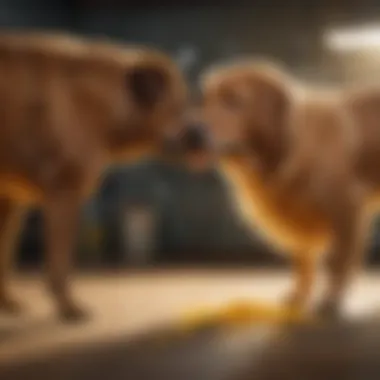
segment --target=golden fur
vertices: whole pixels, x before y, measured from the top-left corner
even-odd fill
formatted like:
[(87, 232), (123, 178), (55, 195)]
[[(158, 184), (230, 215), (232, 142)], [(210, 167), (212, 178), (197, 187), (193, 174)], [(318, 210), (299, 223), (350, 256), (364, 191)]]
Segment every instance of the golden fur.
[(166, 128), (176, 128), (186, 96), (186, 85), (176, 65), (162, 53), (147, 48), (118, 46), (104, 41), (93, 41), (62, 35), (2, 33), (0, 40), (0, 226), (0, 310), (13, 311), (19, 309), (9, 292), (7, 277), (13, 242), (20, 227), (14, 220), (21, 221), (20, 210), (30, 205), (43, 206), (46, 228), (47, 272), (49, 287), (55, 298), (60, 315), (69, 319), (78, 319), (84, 314), (74, 301), (68, 285), (68, 276), (82, 200), (95, 188), (105, 167), (117, 159), (135, 159), (142, 155), (160, 150)]
[(312, 289), (316, 263), (323, 252), (329, 251), (327, 264), (328, 288), (320, 307), (322, 311), (331, 312), (337, 311), (352, 271), (362, 259), (365, 237), (371, 217), (377, 206), (377, 196), (380, 192), (380, 177), (378, 168), (380, 160), (380, 87), (373, 89), (315, 89), (302, 86), (279, 68), (249, 62), (212, 70), (203, 77), (204, 114), (216, 142), (222, 150), (227, 144), (240, 148), (221, 155), (221, 166), (231, 186), (240, 210), (249, 224), (263, 233), (265, 237), (279, 249), (291, 255), (296, 269), (296, 286), (287, 299), (293, 303), (304, 306)]

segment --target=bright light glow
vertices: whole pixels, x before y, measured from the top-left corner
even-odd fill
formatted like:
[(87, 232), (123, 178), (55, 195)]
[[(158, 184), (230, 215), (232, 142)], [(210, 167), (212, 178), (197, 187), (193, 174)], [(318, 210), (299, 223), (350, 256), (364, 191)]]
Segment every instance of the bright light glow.
[(338, 29), (334, 29), (326, 32), (324, 38), (325, 42), (329, 49), (340, 51), (346, 51), (365, 50), (373, 48), (380, 49), (380, 25), (378, 26), (367, 26), (347, 28)]

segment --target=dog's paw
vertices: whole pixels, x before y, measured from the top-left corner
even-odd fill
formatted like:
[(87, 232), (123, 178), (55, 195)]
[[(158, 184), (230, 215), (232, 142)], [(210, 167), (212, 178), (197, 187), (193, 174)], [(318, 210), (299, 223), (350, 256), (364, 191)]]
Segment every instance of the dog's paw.
[(60, 308), (59, 312), (59, 316), (61, 320), (65, 323), (79, 323), (88, 321), (90, 318), (90, 313), (85, 309), (75, 304), (68, 304), (70, 305), (65, 305)]
[(282, 301), (282, 304), (287, 308), (300, 310), (304, 309), (306, 301), (304, 296), (299, 293), (299, 292), (296, 291), (292, 291), (285, 295), (285, 296)]
[(12, 297), (10, 296), (4, 296), (0, 297), (0, 313), (8, 314), (13, 315), (18, 315), (22, 314), (24, 310), (24, 306), (18, 301)]
[(338, 320), (342, 318), (342, 314), (341, 309), (339, 303), (333, 300), (328, 299), (324, 299), (326, 300), (323, 300), (316, 306), (315, 311), (316, 315), (321, 318), (325, 320), (333, 321)]

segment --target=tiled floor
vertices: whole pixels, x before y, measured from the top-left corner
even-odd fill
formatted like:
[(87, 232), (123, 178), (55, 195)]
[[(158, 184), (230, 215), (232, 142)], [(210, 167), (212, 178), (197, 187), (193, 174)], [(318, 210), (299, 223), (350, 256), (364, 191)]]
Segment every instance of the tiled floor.
[[(264, 271), (232, 271), (186, 270), (176, 271), (172, 270), (143, 273), (135, 273), (92, 275), (77, 276), (75, 285), (78, 298), (93, 311), (93, 319), (86, 324), (67, 326), (61, 324), (56, 320), (40, 277), (21, 277), (15, 280), (15, 293), (27, 305), (27, 313), (20, 318), (10, 318), (0, 315), (0, 361), (9, 361), (23, 356), (42, 355), (47, 351), (56, 350), (84, 342), (99, 341), (123, 334), (135, 334), (159, 324), (174, 321), (184, 313), (202, 306), (216, 306), (225, 304), (232, 300), (243, 299), (260, 299), (275, 301), (285, 293), (290, 283), (289, 274)], [(371, 273), (360, 277), (353, 288), (348, 307), (351, 312), (362, 313), (380, 308), (380, 273)]]

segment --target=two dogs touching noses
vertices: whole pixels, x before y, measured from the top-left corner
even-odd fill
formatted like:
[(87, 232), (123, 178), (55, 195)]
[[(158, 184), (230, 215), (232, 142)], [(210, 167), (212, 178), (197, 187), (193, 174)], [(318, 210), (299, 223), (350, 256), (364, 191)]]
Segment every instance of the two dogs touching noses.
[[(91, 41), (63, 35), (25, 34), (1, 34), (0, 39), (0, 207), (0, 312), (18, 312), (21, 307), (11, 294), (8, 278), (10, 262), (25, 210), (29, 207), (42, 207), (45, 224), (47, 286), (56, 304), (59, 316), (65, 320), (81, 320), (87, 315), (73, 296), (69, 278), (81, 205), (98, 184), (106, 167), (118, 160), (133, 160), (147, 154), (164, 154), (180, 160), (183, 153), (216, 155), (221, 169), (225, 174), (238, 208), (249, 224), (260, 230), (278, 249), (288, 253), (294, 264), (296, 285), (286, 302), (302, 307), (306, 305), (311, 291), (318, 258), (325, 252), (329, 253), (327, 262), (328, 288), (320, 306), (321, 311), (331, 314), (338, 310), (353, 271), (361, 261), (365, 235), (380, 189), (380, 172), (377, 165), (380, 160), (380, 91), (376, 89), (357, 89), (335, 92), (299, 91), (299, 86), (282, 71), (268, 64), (246, 63), (209, 70), (202, 79), (203, 98), (200, 118), (201, 126), (183, 121), (183, 113), (187, 106), (187, 88), (184, 78), (174, 63), (160, 52), (145, 48), (117, 46), (106, 41)], [(167, 149), (167, 136), (177, 136), (173, 149)]]

